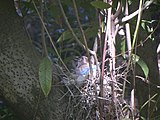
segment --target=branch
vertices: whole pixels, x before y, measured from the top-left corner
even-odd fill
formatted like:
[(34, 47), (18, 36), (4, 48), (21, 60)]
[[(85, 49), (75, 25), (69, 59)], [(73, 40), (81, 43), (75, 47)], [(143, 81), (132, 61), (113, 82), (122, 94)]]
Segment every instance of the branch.
[(87, 49), (85, 47), (78, 38), (74, 32), (67, 18), (61, 3), (60, 0), (57, 0), (60, 7), (60, 9), (65, 20), (66, 24), (71, 32), (76, 41), (79, 45), (85, 49)]
[[(41, 37), (43, 48), (42, 56), (48, 56), (48, 53), (45, 39), (45, 31), (42, 23), (41, 25)], [(43, 8), (43, 1), (41, 0), (40, 3), (40, 12), (42, 20), (43, 24), (44, 23), (44, 19)]]
[(89, 59), (89, 64), (91, 75), (93, 75), (93, 72), (90, 59), (89, 49), (87, 43), (87, 41), (84, 31), (80, 22), (78, 13), (76, 4), (75, 0), (72, 0), (73, 2), (74, 7), (77, 20), (77, 21), (79, 25), (80, 29), (84, 42), (86, 50), (87, 56)]
[[(131, 14), (127, 16), (123, 17), (121, 21), (119, 21), (116, 23), (114, 24), (118, 24), (119, 22), (122, 23), (129, 21), (131, 19), (137, 15), (138, 15), (139, 11), (139, 9), (137, 10)], [(141, 11), (145, 10), (145, 9), (151, 5), (154, 1), (155, 0), (152, 0), (148, 2), (143, 6)]]
[(60, 0), (57, 0), (61, 10), (63, 16), (65, 20), (67, 26), (71, 32), (76, 41), (83, 49), (87, 50), (88, 49), (89, 53), (94, 55), (96, 53), (88, 48), (85, 47), (85, 45), (83, 45), (74, 32), (67, 18), (61, 3)]
[(53, 47), (58, 57), (65, 68), (70, 74), (70, 72), (69, 70), (63, 61), (55, 45), (54, 44), (52, 39), (47, 28), (46, 27), (40, 14), (34, 1), (32, 1), (36, 11), (40, 19), (40, 21), (41, 21), (44, 28), (46, 32)]
[(114, 15), (112, 16), (112, 20), (114, 20), (118, 17), (121, 12), (122, 8), (122, 1), (120, 1), (120, 4), (118, 9)]

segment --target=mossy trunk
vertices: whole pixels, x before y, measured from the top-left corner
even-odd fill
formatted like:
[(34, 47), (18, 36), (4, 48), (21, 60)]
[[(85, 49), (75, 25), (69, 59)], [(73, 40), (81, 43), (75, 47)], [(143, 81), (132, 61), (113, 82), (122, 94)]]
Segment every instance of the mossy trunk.
[[(65, 98), (60, 98), (63, 96), (62, 91), (63, 91), (63, 87), (52, 86), (52, 90), (47, 98), (44, 97), (42, 92), (40, 88), (38, 77), (38, 67), (41, 57), (37, 55), (32, 46), (31, 41), (27, 35), (22, 22), (21, 18), (16, 14), (14, 5), (13, 0), (0, 0), (0, 94), (4, 97), (7, 102), (13, 109), (18, 117), (22, 120), (63, 120), (65, 109)], [(53, 83), (55, 84), (60, 81), (57, 76), (53, 76)], [(55, 66), (54, 66), (54, 72), (58, 71)]]

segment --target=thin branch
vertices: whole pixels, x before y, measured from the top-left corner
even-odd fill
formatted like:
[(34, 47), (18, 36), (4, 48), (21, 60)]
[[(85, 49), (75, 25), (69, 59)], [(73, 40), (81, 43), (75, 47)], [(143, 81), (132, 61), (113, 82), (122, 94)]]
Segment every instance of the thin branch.
[(75, 12), (76, 16), (80, 29), (84, 42), (86, 50), (87, 56), (89, 59), (89, 64), (91, 75), (92, 77), (93, 73), (93, 72), (90, 60), (89, 47), (88, 49), (87, 41), (84, 31), (80, 22), (78, 13), (76, 4), (75, 0), (72, 0), (73, 2)]
[(112, 20), (114, 20), (118, 17), (121, 12), (122, 8), (122, 0), (119, 2), (120, 4), (117, 11), (116, 12), (112, 17)]
[[(129, 15), (122, 18), (122, 20), (114, 24), (118, 24), (119, 22), (122, 23), (129, 21), (131, 19), (137, 15), (138, 15), (139, 11), (140, 10), (136, 10), (136, 11)], [(142, 12), (144, 10), (151, 5), (154, 1), (155, 0), (152, 0), (150, 1), (145, 4), (144, 5), (141, 10)]]
[[(139, 9), (137, 23), (136, 28), (134, 34), (134, 35), (132, 46), (132, 50), (135, 46), (135, 44), (137, 37), (139, 28), (141, 20), (142, 12), (142, 0), (140, 0)], [(132, 55), (132, 51), (131, 49), (131, 53)]]
[[(132, 50), (131, 45), (131, 40), (130, 27), (129, 23), (126, 23), (125, 25), (126, 37), (128, 50), (128, 54), (130, 57), (131, 53), (131, 48)], [(126, 81), (124, 81), (123, 84), (123, 89), (122, 98), (124, 99), (125, 92), (126, 86)], [(125, 9), (125, 14), (127, 17), (129, 13), (128, 12), (128, 1), (126, 0)], [(127, 77), (127, 76), (126, 75), (126, 77)]]
[[(137, 37), (140, 23), (141, 19), (142, 11), (142, 0), (140, 0), (139, 8), (138, 12), (139, 10), (137, 21), (136, 28), (134, 34), (133, 42), (132, 44), (131, 55), (134, 49)], [(130, 55), (127, 67), (127, 71), (129, 68), (131, 60), (131, 56)]]
[(85, 47), (78, 38), (76, 34), (74, 32), (67, 18), (61, 3), (60, 0), (57, 0), (60, 7), (60, 9), (64, 18), (67, 25), (67, 26), (71, 32), (76, 41), (79, 45), (85, 49), (87, 49)]
[[(83, 45), (74, 32), (67, 18), (61, 3), (60, 0), (57, 0), (61, 10), (63, 16), (65, 20), (67, 26), (71, 32), (77, 43), (85, 50), (88, 49), (84, 46), (86, 45)], [(89, 49), (88, 48), (89, 53), (94, 55), (95, 53), (95, 52)]]
[[(42, 56), (45, 55), (43, 56), (48, 56), (48, 53), (45, 39), (45, 31), (42, 23), (41, 28), (41, 37), (43, 48)], [(43, 24), (44, 23), (44, 19), (43, 8), (43, 0), (41, 0), (40, 3), (40, 12), (42, 20)]]
[[(131, 38), (130, 27), (129, 23), (126, 23), (125, 26), (126, 35), (127, 45), (129, 53), (128, 53), (130, 57), (131, 45)], [(125, 10), (125, 14), (127, 17), (129, 13), (128, 12), (128, 1), (126, 1)]]
[[(160, 23), (160, 20), (157, 25), (154, 29), (144, 40), (145, 41), (143, 41), (136, 46), (134, 47), (136, 48), (132, 49), (129, 51), (128, 50), (122, 53), (116, 55), (115, 58), (120, 56), (124, 54), (126, 54), (131, 51), (131, 50), (135, 50), (134, 49), (139, 47), (143, 45), (141, 44), (143, 44), (148, 41), (149, 38), (150, 40), (150, 36), (154, 34), (158, 27)], [(109, 60), (109, 59), (113, 59), (114, 58), (110, 58), (106, 60), (105, 61), (105, 62)]]
[(41, 22), (42, 22), (42, 24), (46, 32), (53, 47), (58, 57), (65, 68), (70, 74), (70, 72), (69, 70), (63, 61), (59, 53), (58, 52), (57, 48), (56, 47), (53, 42), (48, 30), (46, 27), (40, 14), (34, 1), (32, 1), (32, 2), (39, 17)]

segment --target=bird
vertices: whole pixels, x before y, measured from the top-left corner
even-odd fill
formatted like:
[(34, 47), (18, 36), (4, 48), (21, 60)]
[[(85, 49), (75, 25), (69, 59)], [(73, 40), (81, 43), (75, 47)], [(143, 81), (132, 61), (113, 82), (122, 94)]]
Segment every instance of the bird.
[[(90, 75), (90, 70), (88, 57), (84, 56), (83, 56), (78, 60), (78, 64), (76, 68), (76, 74), (79, 75), (86, 77), (89, 75)], [(93, 57), (91, 57), (90, 64), (91, 62), (91, 67), (93, 68), (91, 68), (93, 72), (93, 76), (97, 75), (96, 74), (96, 65), (94, 65)]]

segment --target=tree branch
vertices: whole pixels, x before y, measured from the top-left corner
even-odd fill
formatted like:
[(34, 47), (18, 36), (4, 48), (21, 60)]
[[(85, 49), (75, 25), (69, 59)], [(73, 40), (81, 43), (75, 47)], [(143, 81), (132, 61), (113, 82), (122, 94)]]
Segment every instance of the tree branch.
[(76, 16), (80, 29), (84, 42), (86, 50), (87, 56), (89, 59), (89, 64), (91, 75), (92, 77), (93, 73), (92, 66), (91, 67), (90, 56), (89, 52), (88, 48), (89, 50), (87, 43), (87, 41), (84, 31), (80, 22), (78, 13), (76, 4), (75, 0), (72, 0), (73, 2), (75, 12)]
[[(128, 21), (137, 15), (138, 15), (139, 11), (139, 9), (137, 10), (131, 14), (127, 16), (123, 17), (121, 21), (119, 21), (116, 23), (115, 24), (127, 22)], [(154, 1), (155, 0), (152, 0), (148, 2), (142, 7), (142, 12), (144, 10), (151, 5)]]

